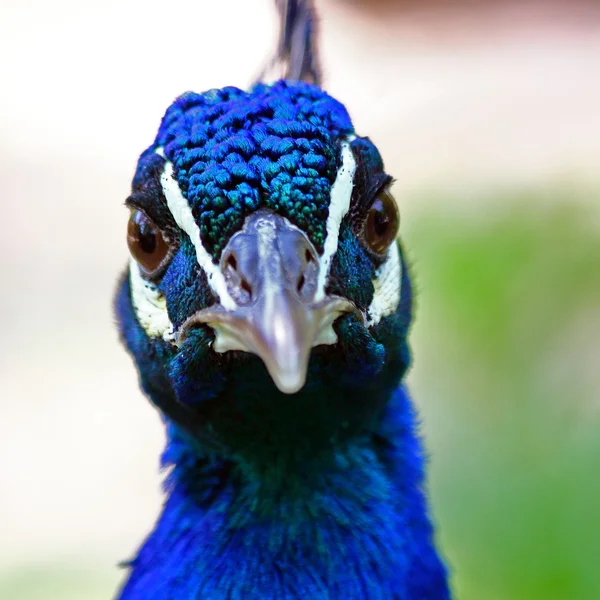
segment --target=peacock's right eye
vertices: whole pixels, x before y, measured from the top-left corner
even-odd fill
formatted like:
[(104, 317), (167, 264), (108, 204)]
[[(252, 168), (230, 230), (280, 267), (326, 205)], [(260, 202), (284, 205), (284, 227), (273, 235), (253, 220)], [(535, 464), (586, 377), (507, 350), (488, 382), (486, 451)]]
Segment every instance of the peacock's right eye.
[(382, 254), (386, 251), (396, 238), (398, 231), (400, 218), (396, 203), (392, 195), (387, 190), (383, 190), (377, 196), (371, 206), (365, 220), (363, 228), (363, 234), (365, 242), (372, 251), (378, 254)]
[(165, 240), (160, 230), (150, 218), (140, 210), (134, 209), (131, 213), (128, 224), (127, 233), (127, 240), (129, 249), (133, 257), (146, 275), (154, 275), (163, 264), (169, 252), (169, 245)]

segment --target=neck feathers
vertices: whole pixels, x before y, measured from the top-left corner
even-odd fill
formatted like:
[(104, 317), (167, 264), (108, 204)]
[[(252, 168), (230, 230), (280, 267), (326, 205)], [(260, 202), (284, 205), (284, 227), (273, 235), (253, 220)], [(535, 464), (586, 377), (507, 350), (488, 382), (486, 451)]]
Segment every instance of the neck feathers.
[(444, 569), (432, 547), (431, 530), (422, 493), (422, 454), (413, 430), (413, 412), (404, 390), (397, 391), (377, 431), (305, 461), (277, 460), (267, 469), (240, 459), (198, 455), (177, 431), (173, 434), (163, 460), (174, 465), (167, 481), (168, 500), (156, 527), (131, 564), (132, 573), (122, 592), (121, 600), (140, 598), (160, 600), (170, 598), (214, 600), (236, 599), (255, 600), (308, 598), (315, 599), (421, 599), (442, 600), (448, 598)]

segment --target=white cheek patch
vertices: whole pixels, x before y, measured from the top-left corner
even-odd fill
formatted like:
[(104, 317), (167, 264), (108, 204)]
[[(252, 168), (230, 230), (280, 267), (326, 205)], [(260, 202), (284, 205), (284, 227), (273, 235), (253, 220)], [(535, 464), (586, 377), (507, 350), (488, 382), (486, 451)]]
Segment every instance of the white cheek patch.
[(165, 298), (155, 285), (143, 278), (138, 265), (135, 260), (131, 258), (129, 266), (131, 298), (138, 322), (149, 337), (160, 337), (168, 342), (174, 342), (175, 336), (172, 323), (169, 318)]
[(382, 318), (391, 315), (397, 310), (401, 296), (402, 267), (398, 245), (397, 241), (390, 247), (389, 254), (387, 259), (376, 272), (376, 277), (373, 281), (374, 291), (373, 299), (368, 309), (367, 327), (371, 327), (378, 324)]
[[(218, 265), (214, 264), (211, 256), (202, 244), (199, 227), (195, 221), (189, 204), (183, 195), (174, 176), (173, 163), (167, 161), (160, 179), (162, 189), (166, 199), (168, 207), (177, 225), (187, 234), (195, 248), (197, 261), (206, 274), (210, 287), (217, 296), (222, 306), (230, 311), (238, 306), (228, 292), (224, 277)], [(157, 154), (164, 155), (163, 149), (158, 149)]]
[(330, 197), (329, 212), (326, 225), (326, 237), (322, 256), (320, 261), (319, 274), (315, 298), (317, 302), (324, 299), (326, 283), (333, 258), (337, 251), (341, 224), (342, 220), (349, 210), (352, 193), (354, 176), (356, 169), (356, 163), (349, 142), (345, 141), (341, 146), (342, 165), (339, 169), (331, 190)]

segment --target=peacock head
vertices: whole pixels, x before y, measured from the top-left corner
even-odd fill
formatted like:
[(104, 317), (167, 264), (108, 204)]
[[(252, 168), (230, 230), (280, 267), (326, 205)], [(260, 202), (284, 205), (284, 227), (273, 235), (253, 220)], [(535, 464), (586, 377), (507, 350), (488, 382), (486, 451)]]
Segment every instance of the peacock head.
[(131, 259), (116, 302), (122, 336), (136, 361), (143, 389), (169, 420), (201, 437), (231, 445), (242, 433), (270, 435), (287, 418), (287, 435), (305, 421), (313, 428), (323, 427), (326, 437), (339, 429), (354, 429), (377, 413), (406, 370), (410, 358), (406, 338), (411, 318), (411, 288), (402, 252), (397, 240), (399, 214), (379, 152), (369, 139), (356, 136), (345, 107), (314, 85), (281, 81), (272, 85), (258, 84), (248, 91), (231, 88), (182, 95), (167, 109), (154, 144), (141, 155), (127, 204), (130, 210), (127, 236)]

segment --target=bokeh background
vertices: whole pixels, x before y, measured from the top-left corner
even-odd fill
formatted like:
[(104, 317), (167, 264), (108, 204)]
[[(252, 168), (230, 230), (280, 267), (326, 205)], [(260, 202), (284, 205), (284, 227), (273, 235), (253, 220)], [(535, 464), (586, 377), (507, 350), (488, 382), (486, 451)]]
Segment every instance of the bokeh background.
[[(320, 0), (321, 44), (327, 89), (347, 105), (360, 135), (369, 135), (382, 149), (402, 211), (402, 235), (413, 262), (418, 291), (411, 386), (423, 416), (423, 430), (431, 460), (429, 488), (441, 547), (451, 567), (455, 594), (461, 600), (596, 600), (600, 599), (600, 7), (597, 2), (508, 0), (469, 2)], [(246, 86), (274, 46), (276, 21), (270, 0), (111, 0), (83, 3), (72, 0), (0, 0), (0, 207), (2, 214), (0, 297), (0, 599), (109, 599), (123, 576), (116, 563), (131, 556), (158, 514), (161, 498), (157, 459), (164, 438), (158, 417), (139, 392), (133, 367), (117, 340), (111, 306), (116, 280), (127, 261), (124, 202), (138, 154), (152, 141), (164, 110), (179, 92), (231, 85)]]

